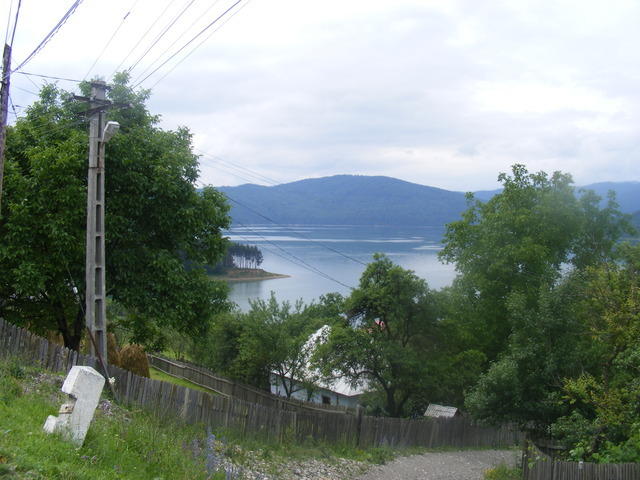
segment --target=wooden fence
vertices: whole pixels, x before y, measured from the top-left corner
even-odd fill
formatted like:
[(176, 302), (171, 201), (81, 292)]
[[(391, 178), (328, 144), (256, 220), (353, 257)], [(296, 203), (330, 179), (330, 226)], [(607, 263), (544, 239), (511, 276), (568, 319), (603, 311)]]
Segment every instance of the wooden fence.
[(636, 463), (610, 464), (599, 464), (584, 462), (569, 462), (556, 460), (542, 452), (529, 441), (525, 441), (525, 446), (523, 458), (523, 480), (640, 480), (640, 464)]
[(269, 407), (297, 411), (317, 411), (327, 413), (337, 413), (342, 414), (346, 413), (357, 414), (356, 409), (345, 406), (320, 404), (285, 398), (257, 388), (217, 375), (206, 368), (182, 361), (177, 361), (154, 355), (147, 355), (150, 365), (170, 375), (187, 380), (212, 390), (221, 395), (228, 396)]
[[(225, 427), (245, 435), (250, 435), (278, 442), (287, 441), (303, 442), (309, 440), (366, 447), (373, 446), (476, 447), (504, 447), (516, 445), (520, 442), (520, 433), (508, 427), (497, 429), (478, 426), (464, 418), (442, 419), (419, 419), (415, 420), (373, 417), (345, 412), (336, 412), (305, 408), (291, 409), (282, 402), (272, 407), (240, 399), (232, 395), (215, 395), (165, 382), (145, 378), (113, 366), (109, 366), (109, 375), (115, 378), (115, 391), (121, 402), (145, 407), (161, 414), (179, 417), (190, 423), (202, 423), (216, 428)], [(96, 359), (48, 342), (44, 339), (0, 319), (0, 356), (19, 356), (26, 362), (35, 363), (53, 371), (65, 373), (74, 365), (89, 365), (99, 370)]]

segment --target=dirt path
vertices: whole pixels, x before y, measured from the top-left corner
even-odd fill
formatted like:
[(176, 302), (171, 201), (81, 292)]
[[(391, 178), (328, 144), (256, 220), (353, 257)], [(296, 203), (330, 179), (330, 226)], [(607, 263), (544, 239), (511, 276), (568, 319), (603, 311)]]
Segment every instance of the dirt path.
[(436, 452), (399, 458), (390, 463), (373, 468), (357, 480), (482, 480), (485, 470), (503, 463), (509, 466), (515, 466), (521, 452), (513, 450), (465, 450), (467, 451), (443, 452)]

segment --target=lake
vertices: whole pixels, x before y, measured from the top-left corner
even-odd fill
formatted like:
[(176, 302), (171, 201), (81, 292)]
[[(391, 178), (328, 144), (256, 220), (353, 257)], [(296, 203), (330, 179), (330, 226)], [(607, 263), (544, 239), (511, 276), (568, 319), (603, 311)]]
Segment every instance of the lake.
[(358, 283), (366, 264), (372, 261), (373, 254), (378, 252), (387, 254), (391, 260), (404, 268), (413, 270), (418, 276), (425, 279), (431, 288), (438, 289), (451, 283), (455, 275), (454, 265), (441, 264), (436, 255), (442, 248), (443, 227), (349, 226), (308, 226), (304, 225), (284, 226), (253, 225), (231, 228), (225, 235), (235, 242), (259, 246), (264, 256), (262, 268), (269, 272), (289, 275), (291, 277), (253, 282), (231, 283), (230, 299), (246, 311), (249, 307), (248, 299), (268, 299), (272, 290), (279, 301), (288, 300), (292, 303), (301, 298), (307, 304), (324, 294), (335, 291), (346, 296)]

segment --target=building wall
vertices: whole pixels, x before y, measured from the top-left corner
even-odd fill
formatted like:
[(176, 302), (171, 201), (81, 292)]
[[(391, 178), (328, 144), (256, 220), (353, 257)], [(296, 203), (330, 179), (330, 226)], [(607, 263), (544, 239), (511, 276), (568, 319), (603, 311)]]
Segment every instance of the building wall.
[[(356, 408), (359, 403), (359, 396), (355, 396), (351, 397), (340, 394), (324, 388), (319, 388), (310, 394), (304, 387), (292, 393), (291, 397), (298, 400), (307, 401), (320, 404), (325, 403), (327, 398), (331, 405), (337, 405), (346, 406), (352, 408)], [(286, 392), (281, 379), (278, 375), (271, 374), (271, 393), (281, 396), (286, 397)], [(296, 389), (300, 386), (294, 384)]]

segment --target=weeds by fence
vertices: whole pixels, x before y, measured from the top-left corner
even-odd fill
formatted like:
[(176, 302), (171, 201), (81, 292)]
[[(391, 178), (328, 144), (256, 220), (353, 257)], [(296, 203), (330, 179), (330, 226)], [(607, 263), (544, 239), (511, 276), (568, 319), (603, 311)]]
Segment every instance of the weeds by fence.
[(525, 444), (523, 459), (523, 480), (640, 480), (640, 464), (634, 463), (612, 464), (599, 464), (584, 462), (569, 462), (556, 460), (542, 452), (532, 443), (532, 442), (527, 440)]
[[(506, 427), (499, 429), (477, 426), (465, 418), (441, 419), (419, 419), (415, 420), (374, 417), (306, 408), (292, 409), (282, 402), (269, 406), (240, 399), (232, 394), (214, 395), (169, 383), (142, 377), (113, 366), (109, 366), (109, 375), (115, 378), (115, 390), (121, 402), (144, 407), (166, 415), (177, 416), (190, 423), (201, 423), (214, 428), (226, 427), (239, 433), (277, 442), (289, 441), (304, 442), (309, 440), (365, 447), (378, 446), (469, 447), (504, 447), (518, 445), (520, 438), (519, 431)], [(89, 365), (99, 370), (96, 359), (48, 342), (44, 339), (0, 319), (0, 356), (19, 356), (26, 362), (36, 363), (50, 370), (65, 373), (74, 365)], [(213, 388), (222, 392), (225, 387)]]

